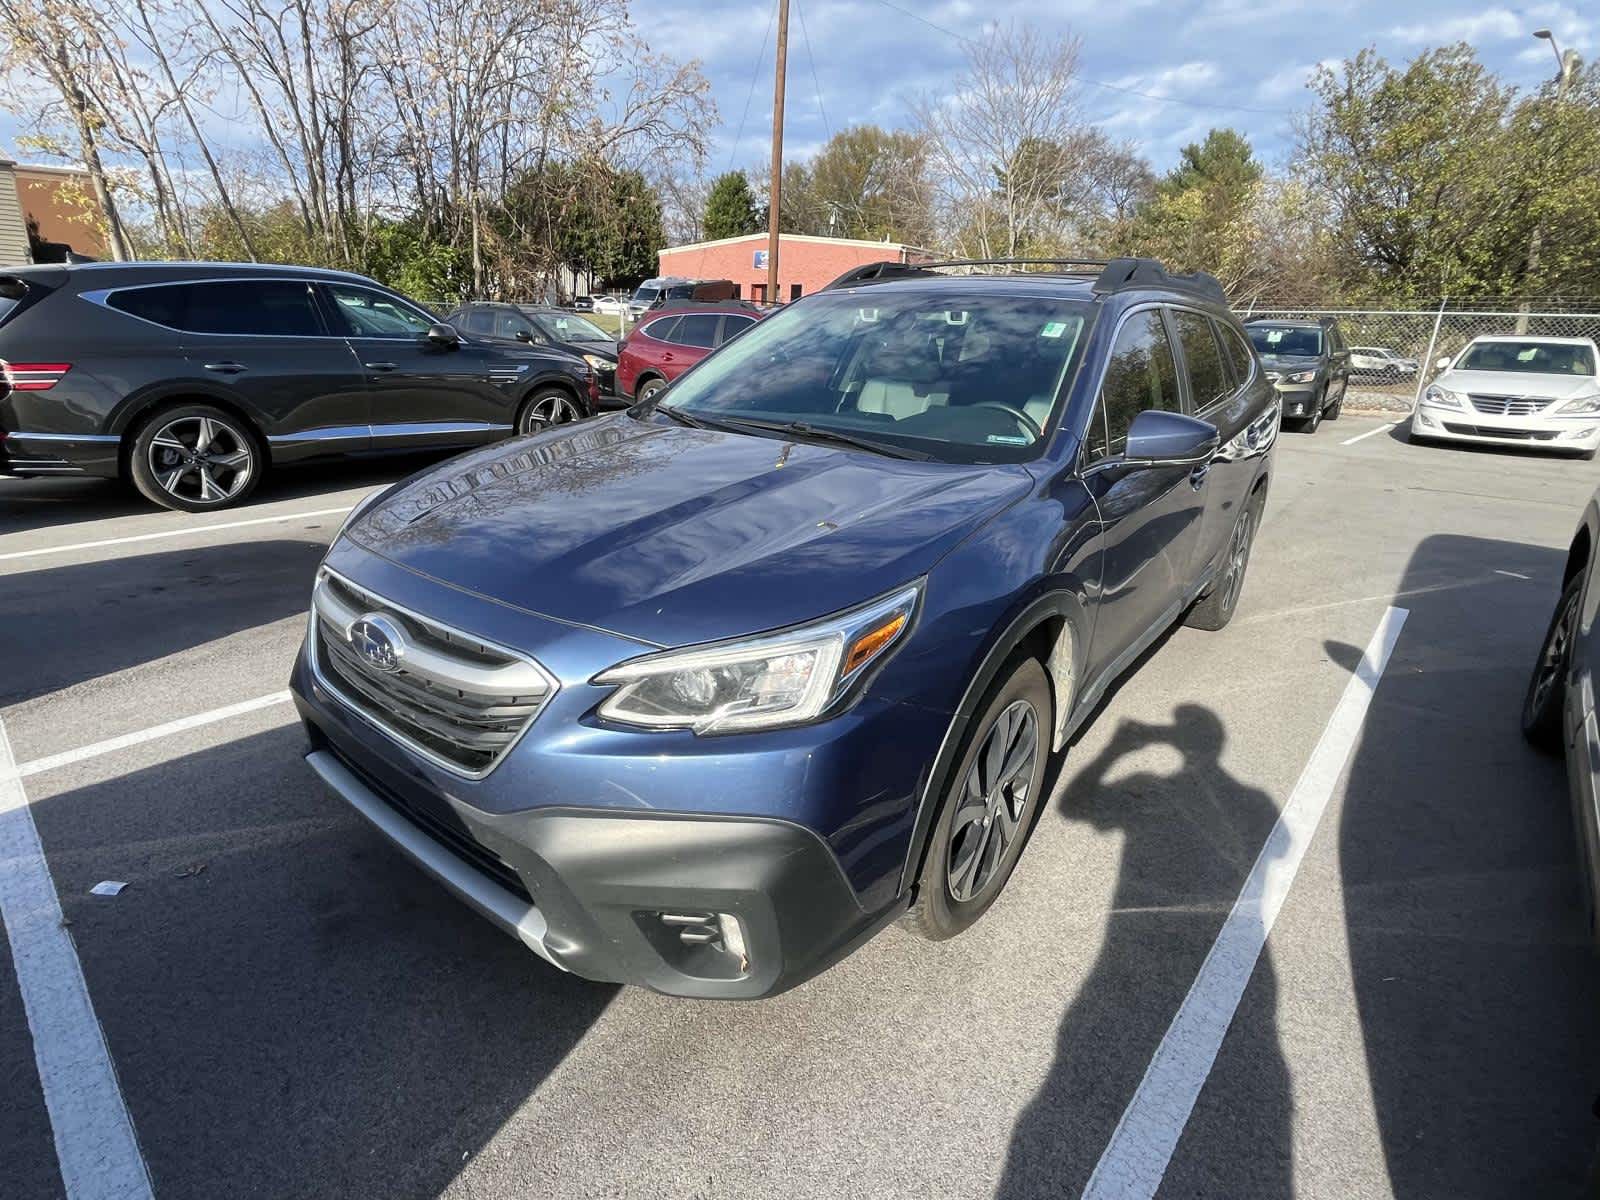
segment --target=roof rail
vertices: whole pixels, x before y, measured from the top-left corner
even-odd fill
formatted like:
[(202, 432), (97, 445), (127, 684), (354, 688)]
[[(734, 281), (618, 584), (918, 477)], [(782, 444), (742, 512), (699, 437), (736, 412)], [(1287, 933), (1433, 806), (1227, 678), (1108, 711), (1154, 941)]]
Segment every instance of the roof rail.
[(1227, 297), (1219, 281), (1209, 273), (1172, 274), (1160, 261), (1150, 258), (1123, 257), (1111, 260), (1107, 263), (1094, 284), (1094, 290), (1102, 294), (1138, 287), (1160, 287), (1191, 292), (1227, 306)]
[(893, 260), (884, 260), (858, 266), (847, 271), (827, 284), (822, 290), (830, 290), (891, 277), (926, 275), (932, 273), (922, 269), (922, 264), (909, 264)]

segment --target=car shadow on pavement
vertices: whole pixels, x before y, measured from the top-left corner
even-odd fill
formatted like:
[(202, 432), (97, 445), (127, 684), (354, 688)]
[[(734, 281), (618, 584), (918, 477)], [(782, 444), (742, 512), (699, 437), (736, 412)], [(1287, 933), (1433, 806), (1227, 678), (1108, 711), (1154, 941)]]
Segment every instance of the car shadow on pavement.
[[(307, 524), (307, 537), (234, 542), (63, 565), (40, 559), (42, 569), (0, 576), (0, 656), (9, 666), (0, 678), (0, 705), (15, 704), (190, 649), (308, 611), (314, 573), (339, 520), (329, 517)], [(261, 681), (261, 692), (277, 690), (285, 685), (285, 676)]]
[[(1565, 551), (1467, 536), (1435, 535), (1422, 542), (1409, 561), (1395, 603), (1410, 612), (1374, 700), (1351, 768), (1337, 832), (1349, 950), (1373, 1108), (1394, 1196), (1578, 1196), (1599, 1130), (1589, 1108), (1600, 1085), (1600, 972), (1584, 935), (1573, 824), (1563, 764), (1528, 747), (1518, 729), (1524, 690), (1560, 588)], [(1361, 649), (1329, 642), (1328, 656), (1353, 669)], [(1348, 1098), (1366, 1104), (1364, 1082)]]
[[(159, 1196), (433, 1196), (442, 1192), (563, 1059), (603, 1011), (617, 989), (564, 975), (482, 920), (400, 856), (320, 785), (301, 759), (304, 739), (298, 726), (284, 726), (101, 782), (50, 793), (48, 775), (31, 783), (33, 810), (125, 1096)], [(91, 896), (88, 888), (107, 877), (130, 883), (116, 898)]]
[[(1196, 975), (1278, 815), (1271, 796), (1232, 777), (1220, 762), (1227, 735), (1218, 715), (1200, 704), (1183, 704), (1167, 725), (1122, 720), (1104, 749), (1088, 763), (1072, 760), (1070, 780), (1058, 801), (1059, 811), (1070, 821), (1121, 834), (1122, 855), (1113, 905), (1095, 964), (1061, 1021), (1055, 1057), (1048, 1076), (1014, 1128), (1004, 1174), (996, 1195), (1004, 1200), (1079, 1194)], [(1276, 989), (1269, 949), (1264, 951), (1229, 1039), (1243, 1039), (1250, 1076), (1239, 1096), (1238, 1120), (1249, 1125), (1250, 1180), (1264, 1197), (1292, 1194), (1288, 1076), (1276, 1035)], [(1121, 771), (1125, 759), (1164, 747), (1181, 762), (1173, 771)], [(1194, 1194), (1226, 1195), (1239, 1175), (1220, 1180), (1195, 1179)], [(1237, 1160), (1206, 1153), (1199, 1168), (1237, 1166)]]

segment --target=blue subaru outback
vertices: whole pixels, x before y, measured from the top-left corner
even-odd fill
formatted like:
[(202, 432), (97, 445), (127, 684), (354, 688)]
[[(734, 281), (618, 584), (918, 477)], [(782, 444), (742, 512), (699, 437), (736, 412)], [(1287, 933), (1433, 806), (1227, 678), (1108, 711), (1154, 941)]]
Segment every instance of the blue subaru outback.
[(948, 938), (977, 921), (1007, 882), (1044, 800), (1046, 766), (1121, 673), (1174, 621), (1220, 629), (1234, 612), (1266, 492), (1280, 417), (1273, 391), (1215, 279), (1171, 274), (1149, 259), (1016, 270), (1014, 264), (877, 265), (855, 271), (737, 337), (653, 399), (622, 413), (477, 450), (389, 489), (355, 510), (318, 571), (308, 636), (292, 679), (316, 774), (426, 871), (553, 965), (580, 975), (697, 997), (765, 997), (812, 977), (898, 918), (930, 938)]

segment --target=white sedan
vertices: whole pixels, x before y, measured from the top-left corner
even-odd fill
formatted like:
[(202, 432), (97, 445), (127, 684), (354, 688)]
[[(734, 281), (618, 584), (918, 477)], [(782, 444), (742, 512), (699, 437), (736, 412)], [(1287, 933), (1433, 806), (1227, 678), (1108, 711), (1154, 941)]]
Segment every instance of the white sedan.
[(593, 297), (593, 311), (600, 314), (615, 316), (620, 316), (627, 307), (627, 298), (607, 295)]
[(1521, 336), (1476, 337), (1455, 359), (1440, 358), (1436, 365), (1441, 372), (1426, 389), (1412, 418), (1411, 435), (1413, 441), (1442, 440), (1507, 445), (1575, 453), (1592, 458), (1600, 447), (1600, 380), (1597, 376), (1598, 349), (1592, 339)]

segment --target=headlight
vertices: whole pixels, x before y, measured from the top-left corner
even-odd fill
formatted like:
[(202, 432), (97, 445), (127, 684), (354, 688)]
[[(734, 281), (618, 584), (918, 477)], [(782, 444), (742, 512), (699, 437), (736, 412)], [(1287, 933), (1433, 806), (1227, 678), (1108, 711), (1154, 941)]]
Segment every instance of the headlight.
[(604, 372), (615, 368), (615, 363), (596, 355), (590, 354), (582, 354), (584, 360), (595, 372)]
[(1462, 408), (1462, 398), (1459, 394), (1436, 385), (1430, 385), (1424, 393), (1424, 401), (1437, 407)]
[(1308, 370), (1291, 374), (1286, 377), (1288, 382), (1295, 383), (1308, 383), (1313, 381), (1316, 376), (1316, 370)]
[(1555, 410), (1560, 413), (1591, 413), (1600, 412), (1600, 392), (1588, 396), (1570, 400)]
[(598, 707), (601, 717), (655, 729), (686, 728), (700, 734), (803, 724), (823, 713), (875, 664), (881, 664), (910, 628), (923, 588), (920, 581), (862, 607), (784, 633), (646, 656), (610, 669), (592, 680), (598, 685), (618, 685), (618, 690)]

